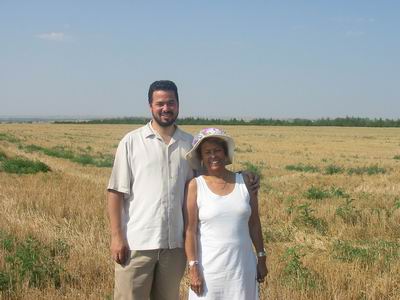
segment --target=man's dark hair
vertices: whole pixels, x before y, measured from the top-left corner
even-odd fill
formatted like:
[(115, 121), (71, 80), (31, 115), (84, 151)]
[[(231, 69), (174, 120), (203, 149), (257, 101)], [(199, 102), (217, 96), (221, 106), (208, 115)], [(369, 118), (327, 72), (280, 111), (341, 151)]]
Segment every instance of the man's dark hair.
[(156, 91), (160, 90), (165, 91), (172, 91), (175, 93), (177, 102), (179, 103), (179, 99), (177, 87), (173, 81), (167, 80), (160, 80), (152, 83), (149, 88), (148, 95), (148, 101), (150, 106), (152, 104), (153, 96), (153, 92)]

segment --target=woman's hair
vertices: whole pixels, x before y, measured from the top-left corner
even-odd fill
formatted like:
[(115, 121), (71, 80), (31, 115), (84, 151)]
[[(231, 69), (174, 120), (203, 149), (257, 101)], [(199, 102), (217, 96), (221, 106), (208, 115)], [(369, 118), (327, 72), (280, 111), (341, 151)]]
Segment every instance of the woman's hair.
[(207, 141), (218, 146), (222, 147), (224, 151), (225, 156), (229, 155), (228, 154), (228, 147), (226, 141), (220, 138), (216, 137), (211, 137), (203, 140), (197, 148), (196, 151), (200, 160), (202, 160), (201, 149), (204, 142)]

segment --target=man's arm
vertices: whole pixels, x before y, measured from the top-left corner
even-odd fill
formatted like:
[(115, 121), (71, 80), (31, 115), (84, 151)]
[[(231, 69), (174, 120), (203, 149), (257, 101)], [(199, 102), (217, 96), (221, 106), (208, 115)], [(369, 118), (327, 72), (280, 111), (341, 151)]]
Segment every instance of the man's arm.
[(245, 180), (250, 193), (255, 193), (253, 194), (257, 195), (260, 187), (260, 176), (252, 172), (248, 171), (241, 171), (238, 173), (242, 173), (244, 180)]
[(128, 257), (129, 253), (129, 247), (121, 225), (122, 210), (123, 200), (123, 193), (118, 192), (113, 190), (108, 190), (108, 214), (110, 222), (111, 238), (111, 244), (110, 248), (112, 257), (114, 261), (120, 264), (124, 263)]

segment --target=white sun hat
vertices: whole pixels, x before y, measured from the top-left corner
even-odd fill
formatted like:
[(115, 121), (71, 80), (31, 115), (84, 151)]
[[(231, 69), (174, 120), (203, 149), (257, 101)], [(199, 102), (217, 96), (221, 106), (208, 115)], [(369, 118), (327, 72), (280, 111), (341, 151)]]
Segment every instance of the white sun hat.
[(201, 164), (201, 160), (196, 150), (203, 141), (208, 138), (217, 138), (221, 139), (225, 141), (227, 145), (227, 160), (226, 165), (232, 164), (233, 158), (235, 145), (233, 139), (222, 130), (217, 128), (203, 128), (194, 138), (192, 144), (192, 149), (186, 154), (186, 158), (189, 163), (193, 169), (197, 170), (201, 170), (202, 168)]

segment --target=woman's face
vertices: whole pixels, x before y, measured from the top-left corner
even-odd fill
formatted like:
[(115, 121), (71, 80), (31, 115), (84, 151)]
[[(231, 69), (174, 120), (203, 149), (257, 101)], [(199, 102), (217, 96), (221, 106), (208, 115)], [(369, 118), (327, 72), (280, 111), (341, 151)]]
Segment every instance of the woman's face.
[(208, 171), (215, 171), (223, 169), (225, 169), (226, 159), (226, 157), (224, 149), (221, 145), (212, 141), (206, 140), (201, 145), (201, 155), (204, 166)]

